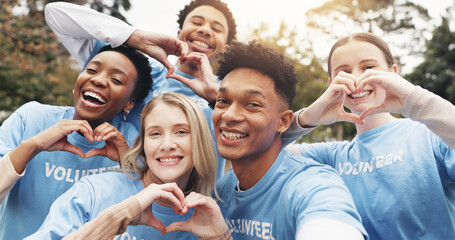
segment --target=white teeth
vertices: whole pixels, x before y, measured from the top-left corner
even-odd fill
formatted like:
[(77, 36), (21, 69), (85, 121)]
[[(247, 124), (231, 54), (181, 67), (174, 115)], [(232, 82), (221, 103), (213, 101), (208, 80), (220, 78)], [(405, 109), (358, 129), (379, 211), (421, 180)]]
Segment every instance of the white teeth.
[(105, 100), (99, 95), (93, 92), (88, 91), (84, 93), (84, 96), (89, 96), (96, 99), (102, 103), (105, 103)]
[(162, 162), (167, 162), (165, 163), (170, 162), (176, 162), (180, 160), (180, 158), (160, 158), (159, 161)]
[(244, 138), (248, 135), (246, 134), (242, 134), (238, 133), (228, 132), (222, 131), (222, 134), (228, 139), (234, 140)]
[(349, 96), (352, 98), (360, 98), (366, 96), (370, 94), (370, 91), (363, 91), (363, 92), (351, 94)]
[(209, 48), (209, 45), (203, 42), (195, 40), (196, 41), (191, 42), (194, 44), (205, 48)]

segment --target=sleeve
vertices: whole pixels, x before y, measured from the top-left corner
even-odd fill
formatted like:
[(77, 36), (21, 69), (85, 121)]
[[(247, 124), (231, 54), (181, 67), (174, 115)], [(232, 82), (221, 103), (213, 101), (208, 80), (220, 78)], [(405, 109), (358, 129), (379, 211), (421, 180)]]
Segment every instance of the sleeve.
[(7, 194), (14, 186), (17, 180), (25, 174), (25, 169), (22, 173), (18, 174), (15, 170), (9, 157), (9, 153), (8, 153), (0, 159), (0, 203), (2, 203), (4, 199)]
[(296, 222), (296, 229), (301, 229), (307, 222), (318, 219), (328, 219), (347, 224), (359, 230), (363, 235), (368, 236), (361, 222), (361, 218), (357, 211), (351, 194), (341, 178), (334, 169), (327, 166), (318, 165), (308, 169), (309, 173), (302, 173), (296, 176), (291, 188), (287, 192), (287, 197), (292, 203), (292, 209), (288, 209)]
[(45, 10), (45, 19), (49, 26), (65, 47), (78, 62), (82, 67), (88, 59), (95, 45), (97, 40), (109, 43), (114, 47), (120, 46), (127, 40), (136, 29), (121, 20), (86, 7), (74, 4), (63, 2), (54, 2), (46, 5)]
[(71, 233), (64, 238), (64, 240), (103, 239), (112, 239), (116, 235), (125, 232), (128, 225), (135, 225), (140, 218), (142, 213), (142, 210), (138, 201), (134, 195), (125, 200), (102, 211), (96, 218), (91, 221), (86, 223), (76, 231)]
[(402, 111), (402, 115), (416, 121), (423, 123), (433, 132), (441, 138), (450, 148), (455, 149), (455, 106), (448, 101), (429, 91), (418, 86), (417, 85), (414, 89), (404, 101)]
[(54, 201), (45, 220), (36, 233), (26, 238), (27, 240), (36, 239), (60, 239), (77, 229), (90, 219), (94, 196), (93, 193), (93, 188), (84, 178), (75, 184), (67, 191)]
[(321, 143), (309, 143), (291, 144), (286, 147), (286, 150), (296, 154), (301, 155), (307, 158), (310, 158), (320, 163), (329, 165), (335, 168), (335, 159), (337, 148), (337, 142), (323, 142)]
[(306, 109), (301, 109), (295, 113), (291, 124), (287, 131), (283, 133), (281, 138), (282, 140), (283, 146), (286, 146), (301, 137), (309, 133), (317, 127), (307, 128), (301, 127), (298, 123), (298, 116), (301, 112), (305, 110)]

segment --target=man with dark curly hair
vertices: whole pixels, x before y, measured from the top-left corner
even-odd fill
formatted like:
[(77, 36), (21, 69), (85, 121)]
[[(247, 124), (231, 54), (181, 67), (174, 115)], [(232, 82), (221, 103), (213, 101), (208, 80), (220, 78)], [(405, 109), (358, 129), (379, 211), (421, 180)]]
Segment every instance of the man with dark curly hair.
[(212, 119), (215, 129), (218, 150), (222, 157), (231, 160), (233, 168), (217, 182), (217, 191), (220, 198), (219, 205), (232, 235), (233, 239), (362, 239), (366, 234), (350, 193), (335, 170), (312, 160), (288, 152), (283, 149), (281, 134), (287, 130), (293, 119), (293, 112), (289, 109), (295, 95), (297, 80), (293, 64), (281, 54), (253, 40), (250, 44), (231, 43), (220, 62), (218, 75), (222, 80), (217, 96)]
[[(207, 119), (211, 118), (212, 111), (205, 98), (215, 99), (218, 82), (204, 82), (198, 72), (201, 67), (211, 69), (210, 65), (235, 37), (236, 33), (236, 24), (231, 12), (225, 3), (218, 0), (193, 0), (180, 11), (178, 18), (179, 29), (177, 39), (160, 34), (140, 30), (124, 22), (112, 17), (82, 6), (63, 2), (50, 3), (46, 5), (45, 14), (47, 23), (60, 40), (78, 62), (82, 65), (102, 46), (108, 44), (115, 46), (125, 44), (141, 50), (153, 58), (149, 58), (152, 68), (153, 84), (152, 89), (144, 100), (137, 103), (126, 119), (134, 124), (139, 130), (140, 126), (139, 120), (141, 112), (146, 103), (154, 96), (169, 92), (178, 92), (186, 95), (193, 99), (202, 108)], [(168, 54), (180, 56), (179, 61), (175, 66), (167, 60)], [(218, 177), (224, 173), (224, 160), (220, 158), (218, 165)], [(206, 86), (205, 83), (210, 83), (217, 86)], [(196, 85), (202, 82), (202, 86)]]

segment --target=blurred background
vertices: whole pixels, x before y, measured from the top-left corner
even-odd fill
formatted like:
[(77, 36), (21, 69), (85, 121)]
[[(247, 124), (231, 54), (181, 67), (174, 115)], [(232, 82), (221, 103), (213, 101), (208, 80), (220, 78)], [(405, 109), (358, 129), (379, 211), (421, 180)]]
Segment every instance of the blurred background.
[[(299, 80), (296, 99), (293, 105), (293, 111), (309, 105), (328, 87), (327, 56), (331, 46), (338, 38), (355, 32), (368, 31), (381, 36), (390, 46), (400, 70), (400, 74), (410, 81), (427, 89), (455, 104), (455, 0), (322, 0), (318, 1), (298, 0), (224, 0), (232, 11), (238, 26), (238, 40), (247, 41), (255, 39), (282, 52), (294, 62)], [(70, 55), (48, 27), (44, 19), (44, 5), (54, 1), (44, 0), (1, 0), (0, 21), (0, 124), (15, 110), (24, 103), (31, 101), (57, 105), (72, 105), (72, 91), (74, 83), (81, 68)], [(76, 0), (71, 2), (87, 6), (121, 19), (144, 30), (155, 31), (176, 36), (178, 29), (177, 14), (191, 0)], [(351, 140), (355, 133), (355, 125), (350, 123), (337, 123), (329, 126), (320, 127), (298, 141), (311, 142), (341, 140)]]

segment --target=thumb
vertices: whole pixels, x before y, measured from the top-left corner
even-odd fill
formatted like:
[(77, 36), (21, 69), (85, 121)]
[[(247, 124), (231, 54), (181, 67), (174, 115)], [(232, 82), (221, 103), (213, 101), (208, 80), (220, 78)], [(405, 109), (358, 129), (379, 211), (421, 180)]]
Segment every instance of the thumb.
[(361, 113), (360, 118), (363, 119), (367, 116), (382, 112), (385, 112), (385, 109), (383, 105), (376, 105), (378, 106), (373, 106), (366, 109)]
[(168, 70), (167, 75), (166, 73), (166, 78), (169, 78), (174, 72), (174, 65), (170, 63), (168, 59), (166, 58), (162, 59), (160, 61)]
[(191, 226), (186, 222), (174, 222), (167, 226), (165, 230), (166, 230), (167, 233), (175, 231), (182, 231), (191, 232)]
[(354, 123), (363, 125), (365, 123), (363, 119), (359, 116), (355, 114), (351, 113), (346, 113), (346, 112), (342, 115), (341, 120)]
[(96, 148), (98, 149), (93, 149), (89, 151), (85, 154), (85, 158), (89, 158), (95, 156), (106, 156), (107, 158), (106, 149), (104, 148)]
[(67, 145), (66, 143), (61, 150), (64, 151), (73, 153), (77, 155), (82, 158), (86, 157), (85, 156), (84, 153), (80, 148), (73, 145), (68, 142), (67, 141)]

